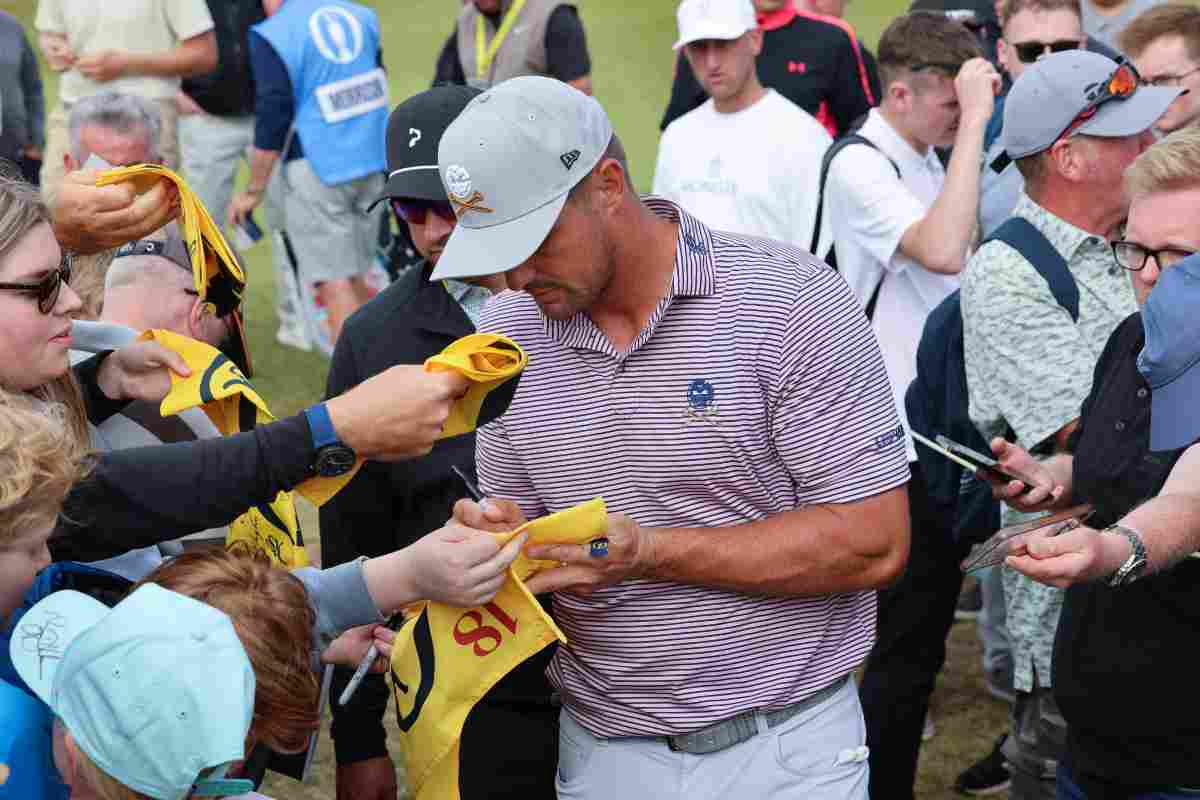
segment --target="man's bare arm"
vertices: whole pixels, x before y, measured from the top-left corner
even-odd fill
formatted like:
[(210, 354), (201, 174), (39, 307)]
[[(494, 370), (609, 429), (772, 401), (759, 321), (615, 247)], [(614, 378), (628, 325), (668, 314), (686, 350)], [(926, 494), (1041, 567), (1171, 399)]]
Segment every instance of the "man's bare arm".
[(774, 515), (763, 520), (725, 528), (643, 528), (624, 515), (610, 515), (608, 557), (592, 557), (588, 545), (531, 545), (529, 555), (534, 558), (563, 562), (564, 566), (535, 575), (527, 584), (534, 593), (564, 590), (585, 594), (634, 576), (774, 596), (810, 596), (878, 588), (888, 585), (900, 575), (907, 560), (910, 536), (907, 488), (900, 487), (854, 503), (818, 505)]

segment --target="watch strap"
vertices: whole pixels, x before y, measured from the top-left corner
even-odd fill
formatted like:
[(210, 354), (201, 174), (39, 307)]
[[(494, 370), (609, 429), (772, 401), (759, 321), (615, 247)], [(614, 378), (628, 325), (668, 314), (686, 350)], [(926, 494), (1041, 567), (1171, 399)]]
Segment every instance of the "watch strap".
[(339, 443), (339, 440), (333, 425), (325, 403), (319, 403), (305, 409), (304, 413), (308, 421), (313, 441), (314, 448), (318, 450), (326, 446)]
[(1141, 535), (1133, 529), (1119, 523), (1112, 525), (1105, 529), (1105, 533), (1124, 536), (1129, 542), (1131, 546), (1131, 554), (1111, 577), (1107, 583), (1112, 587), (1118, 587), (1131, 583), (1139, 577), (1147, 564), (1147, 554)]

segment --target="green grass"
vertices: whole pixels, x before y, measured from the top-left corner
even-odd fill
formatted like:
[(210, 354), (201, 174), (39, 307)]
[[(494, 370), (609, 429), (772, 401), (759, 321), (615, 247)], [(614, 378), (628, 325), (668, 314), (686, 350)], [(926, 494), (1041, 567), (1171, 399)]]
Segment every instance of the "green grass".
[[(580, 6), (590, 41), (596, 94), (608, 111), (627, 148), (636, 184), (645, 191), (650, 185), (658, 138), (658, 122), (668, 97), (673, 66), (671, 43), (675, 35), (674, 0), (589, 0)], [(923, 748), (917, 796), (923, 799), (947, 797), (956, 774), (985, 752), (1004, 725), (1005, 707), (983, 694), (979, 669), (979, 650), (972, 625), (957, 625), (950, 639), (948, 663), (933, 701), (939, 735)], [(249, 334), (257, 372), (254, 382), (278, 416), (296, 412), (322, 395), (327, 364), (321, 357), (278, 346), (274, 339), (273, 284), (267, 239), (247, 253)], [(370, 3), (380, 14), (393, 104), (429, 86), (435, 58), (452, 27), (453, 0), (407, 0), (403, 2)], [(316, 763), (314, 783), (304, 786), (285, 780), (272, 780), (264, 790), (276, 798), (332, 798), (332, 751), (326, 729)], [(855, 0), (849, 7), (849, 17), (865, 43), (873, 47), (885, 24), (906, 5), (896, 0)], [(36, 0), (0, 0), (0, 7), (24, 21), (33, 40), (32, 23)], [(319, 554), (314, 514), (303, 509), (315, 556)], [(44, 68), (48, 108), (53, 106), (57, 77)], [(393, 755), (399, 754), (391, 715)]]

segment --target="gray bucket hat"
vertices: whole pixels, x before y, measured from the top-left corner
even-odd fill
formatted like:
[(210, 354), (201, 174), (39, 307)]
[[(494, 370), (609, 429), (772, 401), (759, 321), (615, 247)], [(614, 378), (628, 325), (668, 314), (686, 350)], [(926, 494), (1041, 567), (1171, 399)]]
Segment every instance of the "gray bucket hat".
[[(1079, 115), (1091, 107), (1121, 63), (1084, 49), (1052, 54), (1040, 59), (1023, 72), (1013, 85), (1005, 101), (1001, 143), (1008, 160), (1015, 160), (1049, 149)], [(1181, 92), (1178, 88), (1155, 87), (1139, 84), (1130, 96), (1102, 102), (1093, 115), (1076, 129), (1076, 133), (1099, 137), (1123, 137), (1139, 134), (1151, 128)]]

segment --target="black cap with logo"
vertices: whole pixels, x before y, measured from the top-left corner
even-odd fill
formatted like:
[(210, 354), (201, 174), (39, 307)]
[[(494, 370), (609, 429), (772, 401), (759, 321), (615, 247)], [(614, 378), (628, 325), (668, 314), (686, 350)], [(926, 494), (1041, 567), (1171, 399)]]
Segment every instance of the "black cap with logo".
[(394, 198), (413, 198), (444, 202), (448, 199), (438, 169), (438, 147), (444, 131), (459, 115), (471, 100), (482, 92), (477, 89), (460, 85), (441, 85), (410, 97), (394, 109), (389, 118), (386, 138), (388, 179), (383, 194), (372, 203), (372, 207), (385, 199)]

